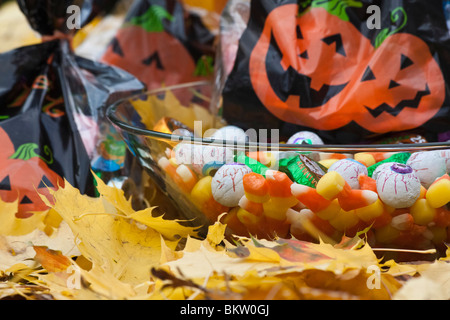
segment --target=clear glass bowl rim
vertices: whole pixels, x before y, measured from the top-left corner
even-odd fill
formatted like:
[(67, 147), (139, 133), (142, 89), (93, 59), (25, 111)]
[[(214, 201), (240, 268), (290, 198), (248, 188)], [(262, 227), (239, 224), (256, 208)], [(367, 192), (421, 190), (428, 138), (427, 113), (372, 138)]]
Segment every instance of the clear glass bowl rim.
[(130, 134), (138, 135), (147, 137), (166, 142), (187, 142), (195, 144), (218, 146), (232, 146), (237, 149), (250, 150), (259, 149), (266, 150), (305, 152), (347, 153), (370, 152), (414, 152), (450, 149), (450, 142), (435, 142), (408, 144), (315, 144), (276, 144), (256, 142), (241, 142), (227, 141), (209, 138), (192, 137), (175, 135), (137, 127), (123, 121), (118, 118), (116, 114), (119, 107), (124, 103), (138, 97), (158, 94), (166, 91), (213, 84), (209, 81), (198, 81), (174, 85), (151, 90), (121, 99), (107, 108), (106, 115), (109, 120), (120, 129)]

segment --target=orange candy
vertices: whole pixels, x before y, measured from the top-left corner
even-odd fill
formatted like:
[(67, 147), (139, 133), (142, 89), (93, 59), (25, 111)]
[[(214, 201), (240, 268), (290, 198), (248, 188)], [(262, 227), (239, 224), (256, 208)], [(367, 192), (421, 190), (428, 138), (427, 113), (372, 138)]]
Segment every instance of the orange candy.
[(261, 203), (265, 202), (270, 199), (269, 190), (269, 185), (266, 180), (262, 175), (252, 172), (244, 175), (243, 180), (243, 184), (245, 195), (249, 200), (257, 203)]
[(292, 197), (291, 189), (291, 185), (293, 184), (292, 180), (283, 172), (272, 170), (268, 170), (266, 173), (266, 179), (269, 189), (269, 193), (271, 197), (284, 198), (288, 198)]
[(341, 193), (337, 197), (341, 206), (343, 210), (348, 211), (368, 206), (374, 203), (378, 200), (378, 193), (368, 190), (351, 189), (347, 184)]
[(372, 191), (377, 192), (376, 181), (376, 180), (366, 175), (360, 175), (359, 177), (358, 175), (358, 180), (360, 187), (361, 190), (368, 190)]
[(326, 209), (331, 204), (332, 200), (328, 200), (323, 197), (317, 193), (317, 190), (311, 187), (295, 183), (291, 185), (291, 193), (303, 204), (308, 208), (315, 213)]

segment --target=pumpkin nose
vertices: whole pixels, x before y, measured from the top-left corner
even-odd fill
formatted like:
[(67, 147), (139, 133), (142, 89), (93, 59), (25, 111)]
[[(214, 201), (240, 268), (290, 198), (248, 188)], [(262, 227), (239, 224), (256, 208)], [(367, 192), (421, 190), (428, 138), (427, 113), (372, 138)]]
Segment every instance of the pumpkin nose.
[(394, 88), (398, 86), (400, 86), (400, 84), (393, 80), (391, 80), (389, 84), (388, 90), (389, 89), (390, 89)]
[(32, 204), (33, 202), (25, 195), (20, 202), (20, 204)]

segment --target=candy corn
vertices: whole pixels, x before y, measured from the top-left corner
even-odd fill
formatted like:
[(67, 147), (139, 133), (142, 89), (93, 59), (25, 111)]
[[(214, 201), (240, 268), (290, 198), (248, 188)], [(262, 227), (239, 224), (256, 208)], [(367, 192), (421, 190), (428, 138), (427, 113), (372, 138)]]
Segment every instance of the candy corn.
[(263, 219), (262, 215), (259, 216), (252, 213), (246, 210), (241, 207), (239, 207), (237, 212), (237, 216), (240, 221), (250, 230), (254, 230), (261, 223)]
[(211, 186), (212, 180), (212, 176), (204, 177), (197, 182), (191, 191), (190, 195), (193, 203), (212, 221), (216, 220), (217, 216), (226, 211), (230, 208), (224, 206), (220, 204), (213, 198)]
[(291, 193), (303, 204), (308, 208), (314, 212), (318, 212), (326, 209), (331, 204), (332, 200), (326, 199), (318, 193), (316, 189), (308, 186), (295, 183), (291, 184)]
[(376, 184), (376, 180), (372, 178), (367, 175), (359, 175), (358, 178), (360, 189), (365, 190), (369, 190), (375, 192), (377, 192)]
[(278, 220), (285, 220), (285, 213), (288, 208), (292, 207), (298, 203), (298, 200), (292, 195), (291, 190), (291, 186), (293, 183), (285, 173), (278, 171), (271, 170), (266, 173), (266, 180), (268, 184), (269, 190), (270, 199), (263, 204), (264, 208), (265, 215), (271, 218)]
[(426, 193), (426, 199), (429, 205), (434, 208), (438, 208), (443, 206), (449, 202), (450, 202), (450, 177), (447, 173), (441, 177), (437, 179), (431, 184)]
[(190, 168), (185, 165), (179, 165), (176, 169), (176, 174), (180, 177), (181, 181), (180, 188), (182, 188), (185, 192), (189, 193), (193, 188), (197, 182), (198, 180), (197, 176), (196, 175)]
[(436, 215), (436, 209), (429, 205), (429, 202), (425, 199), (420, 199), (416, 201), (416, 203), (410, 208), (410, 212), (414, 219), (414, 222), (419, 225), (427, 225), (433, 221)]
[(240, 221), (237, 215), (237, 211), (238, 212), (240, 208), (238, 207), (234, 207), (229, 210), (227, 214), (223, 216), (222, 220), (221, 220), (223, 224), (227, 225), (227, 228), (231, 229), (231, 234), (236, 235), (244, 236), (248, 236), (249, 232), (248, 228)]
[(263, 206), (261, 203), (257, 203), (250, 200), (244, 195), (241, 199), (239, 203), (239, 207), (245, 210), (249, 213), (251, 213), (254, 217), (252, 222), (256, 224), (257, 223), (261, 221), (263, 216), (263, 210), (264, 212)]
[(342, 192), (337, 196), (340, 205), (342, 209), (348, 211), (365, 207), (370, 205), (377, 201), (378, 197), (377, 193), (369, 190), (354, 190), (350, 188), (344, 188)]
[(414, 224), (414, 219), (412, 215), (407, 213), (406, 213), (399, 215), (392, 218), (391, 225), (398, 230), (403, 231), (412, 229)]
[(346, 181), (340, 174), (335, 171), (331, 171), (326, 173), (319, 181), (316, 188), (318, 194), (330, 201), (336, 198), (342, 191), (346, 185)]
[(162, 157), (158, 162), (159, 165), (172, 179), (183, 191), (189, 193), (192, 189), (197, 181), (197, 177), (191, 169), (185, 165), (181, 165), (177, 166), (172, 162), (165, 157)]
[(368, 223), (379, 217), (385, 212), (385, 208), (383, 203), (378, 198), (375, 202), (367, 206), (364, 206), (360, 208), (355, 209), (355, 214), (362, 220)]
[(326, 168), (328, 169), (329, 168), (336, 162), (340, 159), (325, 159), (320, 161), (319, 160), (319, 164), (320, 164)]
[(315, 211), (316, 216), (321, 219), (327, 221), (332, 219), (340, 212), (341, 208), (341, 207), (337, 198), (331, 201), (331, 202), (327, 207), (319, 211)]
[(378, 161), (376, 161), (374, 156), (369, 153), (357, 153), (356, 155), (355, 153), (354, 159), (363, 164), (367, 167), (369, 167), (375, 164)]
[(387, 152), (361, 152), (354, 155), (354, 159), (364, 164), (368, 167), (373, 165), (379, 162), (388, 159), (391, 155), (392, 157), (393, 153)]
[(348, 211), (367, 206), (373, 203), (378, 199), (378, 195), (374, 191), (366, 190), (352, 189), (342, 176), (337, 171), (330, 171), (320, 179), (316, 189), (318, 194), (328, 200), (338, 199), (340, 205), (343, 210)]
[(348, 229), (349, 229), (356, 225), (359, 221), (359, 219), (355, 212), (355, 210), (351, 210), (347, 211), (342, 209), (340, 211), (333, 219), (329, 220), (329, 222), (336, 230), (344, 232)]
[(243, 184), (245, 196), (251, 201), (258, 203), (262, 203), (268, 201), (270, 197), (269, 192), (269, 186), (266, 180), (262, 175), (253, 172), (248, 174), (244, 175), (243, 180)]

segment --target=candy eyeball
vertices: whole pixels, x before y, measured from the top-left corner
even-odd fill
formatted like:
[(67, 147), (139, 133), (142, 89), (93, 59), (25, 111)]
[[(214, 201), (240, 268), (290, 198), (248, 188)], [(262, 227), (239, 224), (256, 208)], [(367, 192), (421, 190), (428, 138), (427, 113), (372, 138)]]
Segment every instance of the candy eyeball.
[(386, 162), (381, 164), (374, 170), (372, 174), (372, 178), (376, 180), (379, 173), (385, 169), (391, 166), (395, 163), (399, 163), (397, 162)]
[(360, 187), (358, 177), (361, 175), (368, 175), (368, 171), (366, 166), (359, 162), (355, 160), (351, 159), (342, 159), (335, 162), (329, 167), (328, 172), (335, 171), (339, 173), (351, 187), (353, 189), (359, 189)]
[(249, 141), (249, 137), (248, 136), (243, 129), (240, 128), (236, 126), (232, 126), (231, 125), (220, 128), (211, 135), (211, 138), (224, 141), (229, 142), (245, 143)]
[(414, 172), (413, 168), (408, 165), (397, 163), (393, 163), (392, 165), (386, 166), (378, 173), (376, 181), (377, 190), (379, 197), (385, 204), (394, 208), (407, 208), (413, 205), (420, 195), (421, 187), (420, 180)]
[(422, 152), (416, 152), (411, 155), (406, 164), (410, 166), (414, 171), (423, 186), (427, 188), (438, 178), (446, 173), (446, 163), (445, 159), (436, 151), (424, 151)]
[(287, 144), (310, 144), (314, 145), (319, 144), (324, 144), (323, 140), (316, 134), (312, 132), (308, 131), (301, 131), (299, 132), (298, 132), (293, 135), (288, 139)]
[(439, 154), (439, 155), (445, 159), (446, 165), (446, 169), (447, 173), (450, 173), (450, 150), (448, 149), (446, 150), (435, 151)]
[(205, 164), (212, 163), (220, 164), (233, 162), (234, 158), (234, 154), (232, 149), (224, 147), (206, 145), (185, 143), (179, 143), (174, 149), (174, 153), (175, 159), (177, 164), (181, 164), (190, 165), (195, 172), (199, 174), (202, 174)]
[(238, 163), (230, 163), (222, 166), (215, 174), (212, 180), (211, 186), (213, 198), (219, 203), (227, 207), (233, 207), (238, 206), (240, 200), (244, 195), (243, 177), (247, 174), (253, 171), (246, 165)]

